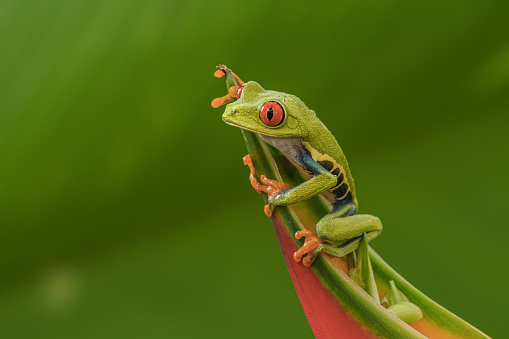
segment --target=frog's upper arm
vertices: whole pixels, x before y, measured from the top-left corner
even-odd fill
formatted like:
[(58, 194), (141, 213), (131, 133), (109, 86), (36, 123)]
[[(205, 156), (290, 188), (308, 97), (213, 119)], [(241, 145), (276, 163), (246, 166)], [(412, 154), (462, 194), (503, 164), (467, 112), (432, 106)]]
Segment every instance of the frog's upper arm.
[(299, 151), (295, 159), (303, 168), (313, 173), (314, 177), (291, 189), (283, 191), (277, 196), (269, 200), (270, 203), (274, 205), (289, 205), (306, 200), (323, 192), (335, 186), (337, 182), (337, 177), (332, 174), (323, 167), (308, 154), (304, 150)]

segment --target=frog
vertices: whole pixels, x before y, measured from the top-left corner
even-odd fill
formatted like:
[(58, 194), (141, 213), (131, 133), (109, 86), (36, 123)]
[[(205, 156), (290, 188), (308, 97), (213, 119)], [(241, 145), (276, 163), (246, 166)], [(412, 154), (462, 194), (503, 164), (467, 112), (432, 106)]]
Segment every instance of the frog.
[(356, 250), (362, 237), (366, 237), (368, 241), (375, 239), (382, 231), (383, 227), (379, 217), (367, 214), (358, 214), (358, 204), (354, 181), (346, 158), (335, 137), (316, 115), (315, 111), (309, 108), (297, 96), (272, 90), (265, 90), (258, 82), (250, 81), (245, 83), (240, 82), (241, 86), (230, 88), (229, 96), (217, 99), (215, 106), (226, 103), (235, 96), (237, 100), (227, 104), (222, 119), (226, 124), (258, 134), (262, 141), (277, 149), (303, 174), (305, 181), (294, 187), (281, 190), (269, 197), (268, 203), (272, 208), (291, 205), (321, 195), (330, 202), (331, 210), (316, 223), (316, 234), (309, 230), (298, 231), (294, 236), (298, 239), (305, 237), (306, 242), (294, 254), (294, 260), (310, 267), (321, 252), (337, 257), (342, 257)]

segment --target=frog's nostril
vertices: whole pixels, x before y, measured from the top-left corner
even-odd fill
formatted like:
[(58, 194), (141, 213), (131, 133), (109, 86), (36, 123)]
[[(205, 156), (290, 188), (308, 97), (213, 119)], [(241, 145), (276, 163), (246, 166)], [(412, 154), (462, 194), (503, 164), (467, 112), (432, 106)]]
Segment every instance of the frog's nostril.
[(237, 114), (238, 113), (237, 109), (234, 109), (232, 113), (233, 113), (233, 115)]

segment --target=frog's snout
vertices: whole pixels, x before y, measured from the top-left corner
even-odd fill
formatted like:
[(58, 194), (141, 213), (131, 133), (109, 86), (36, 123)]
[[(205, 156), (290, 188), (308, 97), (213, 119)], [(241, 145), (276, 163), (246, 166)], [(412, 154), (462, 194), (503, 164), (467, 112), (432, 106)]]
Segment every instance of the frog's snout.
[(235, 108), (227, 107), (227, 108), (224, 113), (222, 117), (225, 122), (228, 123), (232, 123), (232, 119), (238, 112), (239, 111)]

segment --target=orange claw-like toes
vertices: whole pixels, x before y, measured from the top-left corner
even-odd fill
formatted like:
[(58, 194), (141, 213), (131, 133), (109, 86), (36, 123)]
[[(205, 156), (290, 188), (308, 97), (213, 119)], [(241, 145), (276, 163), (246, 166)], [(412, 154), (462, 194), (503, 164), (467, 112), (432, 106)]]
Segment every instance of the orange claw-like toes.
[(271, 217), (274, 209), (274, 206), (269, 203), (267, 203), (264, 207), (264, 211), (267, 217)]
[(308, 254), (307, 256), (303, 258), (302, 262), (304, 266), (309, 267), (313, 264), (313, 261), (311, 261), (312, 254)]
[(307, 229), (303, 229), (305, 230), (297, 231), (295, 234), (295, 238), (297, 239), (301, 239), (303, 237), (309, 237), (316, 236), (313, 232)]
[[(238, 88), (245, 83), (234, 73), (224, 65), (219, 65), (214, 73), (214, 77), (220, 78), (228, 74), (232, 75), (237, 86), (232, 86), (228, 89), (228, 93), (224, 96), (219, 98), (215, 98), (211, 103), (212, 107), (217, 108), (225, 104), (230, 102), (235, 99), (237, 94)], [(228, 84), (228, 77), (227, 82)]]
[(290, 189), (290, 185), (284, 182), (280, 182), (275, 180), (269, 179), (265, 176), (263, 174), (260, 178), (260, 179), (263, 185), (270, 186), (276, 191), (276, 194), (275, 194), (269, 197), (271, 198), (275, 196), (281, 192), (282, 190), (286, 190)]
[[(250, 174), (249, 179), (253, 188), (259, 193), (263, 192), (268, 194), (268, 198), (270, 199), (276, 196), (283, 190), (290, 189), (290, 185), (286, 183), (273, 180), (269, 179), (265, 176), (261, 174), (260, 180), (262, 184), (258, 182), (255, 176), (255, 171), (252, 162), (251, 157), (248, 153), (243, 159), (245, 165), (249, 166), (250, 170)], [(264, 212), (268, 217), (272, 216), (272, 213), (275, 207), (269, 203), (264, 206)]]
[(220, 78), (224, 76), (225, 74), (225, 72), (223, 70), (219, 69), (215, 71), (214, 75), (215, 77)]
[[(320, 238), (310, 230), (304, 229), (306, 230), (299, 231), (295, 233), (295, 238), (299, 239), (303, 237), (306, 237), (304, 245), (300, 248), (294, 253), (294, 259), (297, 263), (302, 260), (303, 264), (307, 267), (310, 267), (312, 263), (311, 258), (316, 248), (322, 243), (327, 242)], [(308, 255), (307, 256), (303, 258), (304, 255)]]
[(237, 94), (239, 87), (237, 86), (232, 86), (228, 91), (229, 96), (236, 98)]
[(217, 108), (221, 106), (226, 103), (230, 102), (231, 100), (231, 98), (229, 94), (228, 94), (224, 96), (219, 98), (216, 98), (212, 100), (211, 105), (213, 108)]

